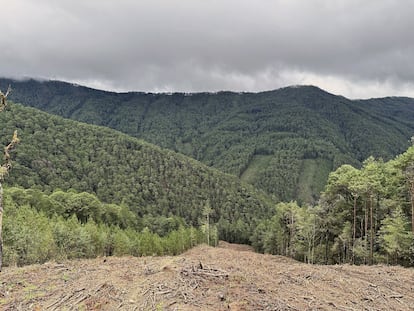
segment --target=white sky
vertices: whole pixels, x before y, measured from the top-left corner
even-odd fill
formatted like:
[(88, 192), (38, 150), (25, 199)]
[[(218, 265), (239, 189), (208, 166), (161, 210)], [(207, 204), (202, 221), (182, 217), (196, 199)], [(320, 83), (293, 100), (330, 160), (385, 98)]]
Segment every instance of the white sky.
[(102, 89), (118, 91), (181, 91), (188, 92), (230, 90), (235, 91), (255, 91), (270, 90), (289, 85), (313, 84), (333, 93), (352, 98), (363, 98), (387, 96), (414, 96), (414, 1), (406, 0), (171, 0), (0, 0), (2, 15), (0, 19), (1, 38), (0, 59), (0, 76), (17, 78), (28, 77), (64, 80)]

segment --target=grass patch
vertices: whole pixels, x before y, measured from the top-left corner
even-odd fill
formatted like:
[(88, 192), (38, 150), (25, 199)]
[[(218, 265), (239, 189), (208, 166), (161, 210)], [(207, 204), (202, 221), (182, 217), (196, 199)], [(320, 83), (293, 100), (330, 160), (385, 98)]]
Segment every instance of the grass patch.
[(266, 170), (269, 165), (269, 163), (273, 156), (271, 155), (255, 155), (252, 159), (249, 164), (245, 170), (241, 175), (241, 180), (247, 183), (249, 183), (254, 184), (254, 183), (260, 175), (260, 173)]
[(313, 195), (313, 193), (319, 193), (323, 190), (328, 178), (328, 176), (332, 169), (332, 161), (325, 159), (306, 159), (302, 161), (300, 174), (297, 189), (297, 193), (298, 203), (314, 203), (316, 199)]

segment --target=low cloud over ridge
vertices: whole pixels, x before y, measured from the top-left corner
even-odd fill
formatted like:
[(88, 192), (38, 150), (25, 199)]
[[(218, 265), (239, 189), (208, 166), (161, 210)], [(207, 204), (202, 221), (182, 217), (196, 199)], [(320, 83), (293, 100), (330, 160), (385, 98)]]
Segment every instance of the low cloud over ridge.
[(0, 75), (11, 77), (27, 76), (67, 80), (109, 90), (172, 91), (216, 91), (220, 90), (257, 91), (272, 89), (293, 84), (314, 84), (331, 92), (353, 98), (376, 97), (390, 95), (414, 96), (414, 42), (412, 38), (414, 1), (360, 0), (339, 1), (321, 0), (307, 1), (233, 0), (127, 1), (91, 0), (87, 1), (15, 0), (9, 2), (0, 22), (3, 36), (0, 52)]

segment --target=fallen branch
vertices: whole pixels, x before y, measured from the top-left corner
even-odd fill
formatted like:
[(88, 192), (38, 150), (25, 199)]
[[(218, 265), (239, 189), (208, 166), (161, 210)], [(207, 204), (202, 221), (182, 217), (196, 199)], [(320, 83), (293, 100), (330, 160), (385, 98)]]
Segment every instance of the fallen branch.
[(389, 298), (404, 298), (404, 296), (400, 294), (392, 294), (394, 295), (390, 295)]

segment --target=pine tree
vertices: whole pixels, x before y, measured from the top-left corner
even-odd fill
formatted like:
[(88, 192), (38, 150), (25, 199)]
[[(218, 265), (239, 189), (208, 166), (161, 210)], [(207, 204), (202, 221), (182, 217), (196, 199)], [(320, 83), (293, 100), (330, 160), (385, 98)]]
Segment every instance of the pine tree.
[(380, 234), (383, 244), (382, 243), (383, 248), (387, 254), (393, 261), (393, 263), (397, 263), (399, 259), (402, 259), (409, 249), (413, 241), (413, 235), (409, 228), (409, 222), (401, 209), (402, 208), (398, 208), (391, 214), (393, 215), (387, 217), (383, 220), (381, 229), (380, 230)]

